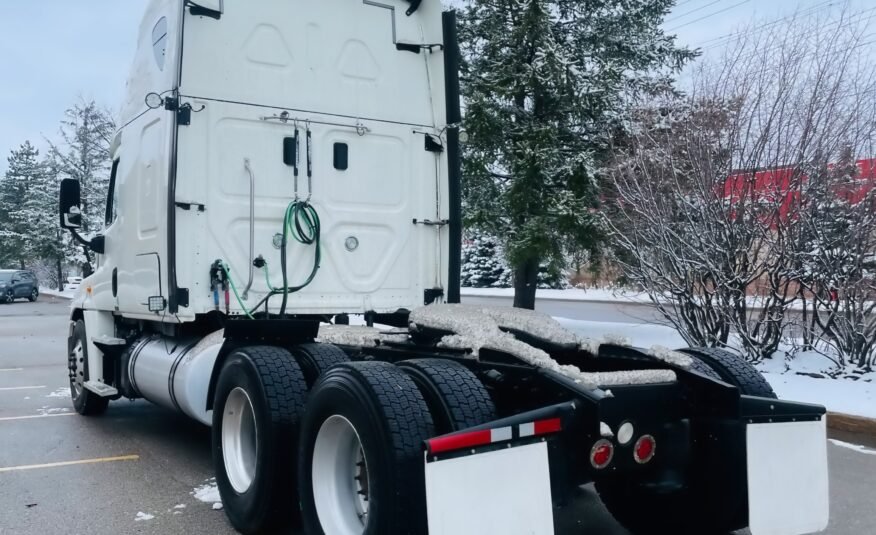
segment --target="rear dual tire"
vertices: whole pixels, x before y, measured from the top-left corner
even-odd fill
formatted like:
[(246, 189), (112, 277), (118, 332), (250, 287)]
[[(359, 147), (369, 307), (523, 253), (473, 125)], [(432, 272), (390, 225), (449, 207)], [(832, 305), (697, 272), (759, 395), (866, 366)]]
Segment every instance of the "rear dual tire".
[(426, 403), (412, 379), (394, 365), (382, 362), (359, 362), (339, 365), (326, 372), (314, 387), (309, 399), (301, 430), (299, 454), (298, 485), (303, 523), (307, 534), (344, 535), (417, 534), (426, 532), (425, 489), (422, 449), (423, 442), (434, 435), (434, 425)]
[(289, 352), (281, 348), (269, 346), (255, 346), (234, 350), (224, 362), (217, 381), (213, 413), (212, 438), (214, 466), (217, 483), (226, 514), (234, 527), (244, 534), (263, 533), (291, 522), (295, 517), (295, 464), (293, 458), (302, 411), (306, 400), (307, 386), (301, 369)]

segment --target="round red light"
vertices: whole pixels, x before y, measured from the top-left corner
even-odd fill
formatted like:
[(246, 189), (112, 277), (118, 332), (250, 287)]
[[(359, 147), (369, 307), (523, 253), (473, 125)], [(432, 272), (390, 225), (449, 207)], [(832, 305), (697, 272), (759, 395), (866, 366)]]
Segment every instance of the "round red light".
[(593, 467), (597, 469), (603, 469), (611, 462), (614, 452), (614, 448), (611, 442), (604, 439), (595, 443), (591, 451), (590, 459)]
[(634, 449), (634, 457), (637, 463), (643, 464), (649, 462), (654, 456), (656, 448), (656, 441), (651, 435), (644, 435), (636, 443)]

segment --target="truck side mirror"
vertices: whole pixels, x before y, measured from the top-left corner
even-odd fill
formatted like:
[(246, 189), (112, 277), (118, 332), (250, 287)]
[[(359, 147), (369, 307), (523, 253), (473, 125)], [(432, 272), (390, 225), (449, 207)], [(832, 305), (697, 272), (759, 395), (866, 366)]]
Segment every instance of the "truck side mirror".
[(62, 229), (74, 230), (82, 227), (81, 201), (81, 191), (79, 181), (74, 179), (65, 179), (61, 181), (59, 210), (60, 214), (60, 225)]

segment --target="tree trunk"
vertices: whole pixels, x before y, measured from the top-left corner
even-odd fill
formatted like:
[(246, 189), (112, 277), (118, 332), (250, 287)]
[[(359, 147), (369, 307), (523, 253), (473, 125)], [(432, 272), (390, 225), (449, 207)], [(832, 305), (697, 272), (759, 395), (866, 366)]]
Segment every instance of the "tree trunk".
[(514, 307), (534, 310), (535, 306), (536, 292), (538, 279), (539, 263), (538, 259), (529, 259), (515, 266), (514, 273)]
[(56, 265), (58, 285), (58, 290), (63, 292), (64, 287), (61, 256), (56, 256)]

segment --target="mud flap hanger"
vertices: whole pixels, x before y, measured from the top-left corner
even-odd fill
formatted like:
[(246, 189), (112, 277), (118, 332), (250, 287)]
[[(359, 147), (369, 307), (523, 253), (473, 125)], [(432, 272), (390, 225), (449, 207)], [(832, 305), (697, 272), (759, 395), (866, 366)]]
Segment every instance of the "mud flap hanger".
[(555, 435), (573, 427), (578, 405), (573, 401), (550, 406), (530, 411), (430, 439), (424, 443), (428, 461), (438, 460), (438, 456), (445, 457), (476, 452), (482, 452), (540, 441), (547, 436)]

